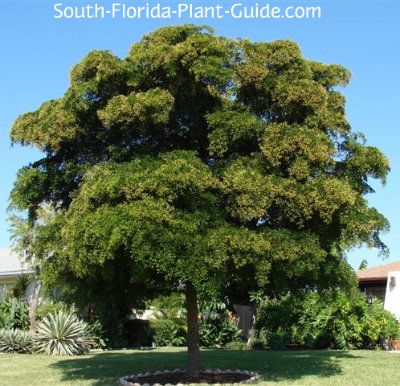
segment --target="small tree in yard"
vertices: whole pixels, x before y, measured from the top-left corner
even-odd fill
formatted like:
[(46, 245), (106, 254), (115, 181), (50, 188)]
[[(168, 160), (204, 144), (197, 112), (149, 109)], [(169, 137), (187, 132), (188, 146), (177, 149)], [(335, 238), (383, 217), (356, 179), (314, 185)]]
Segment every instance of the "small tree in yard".
[[(314, 286), (342, 286), (353, 277), (344, 255), (348, 248), (365, 243), (386, 252), (378, 234), (388, 226), (386, 219), (367, 203), (364, 195), (373, 189), (367, 184), (370, 177), (385, 181), (389, 163), (377, 148), (366, 146), (362, 136), (353, 133), (345, 117), (344, 98), (335, 87), (347, 85), (349, 72), (339, 65), (327, 65), (305, 59), (293, 41), (256, 42), (218, 37), (208, 28), (185, 25), (163, 28), (145, 36), (133, 46), (127, 58), (122, 60), (107, 51), (92, 51), (71, 71), (71, 85), (63, 97), (44, 103), (38, 110), (20, 116), (11, 129), (12, 142), (39, 147), (45, 154), (42, 159), (20, 170), (11, 195), (12, 204), (17, 210), (27, 210), (30, 226), (36, 229), (34, 252), (41, 261), (42, 279), (48, 285), (65, 281), (95, 285), (101, 293), (103, 283), (119, 278), (115, 302), (133, 287), (139, 296), (147, 291), (184, 289), (186, 294), (188, 333), (188, 373), (197, 374), (200, 368), (198, 328), (198, 297), (215, 294), (230, 286), (246, 291), (257, 286), (269, 289)], [(51, 223), (45, 225), (35, 222), (37, 210), (44, 204), (52, 206), (56, 213)]]

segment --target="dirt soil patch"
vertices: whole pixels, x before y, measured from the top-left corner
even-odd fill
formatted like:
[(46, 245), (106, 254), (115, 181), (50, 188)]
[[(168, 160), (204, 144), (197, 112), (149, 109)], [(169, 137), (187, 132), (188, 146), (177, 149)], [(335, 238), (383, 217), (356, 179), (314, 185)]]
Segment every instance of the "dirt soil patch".
[(155, 384), (164, 385), (168, 384), (173, 385), (180, 384), (203, 383), (211, 384), (236, 383), (249, 381), (256, 374), (252, 373), (247, 373), (231, 371), (232, 372), (224, 372), (223, 370), (218, 372), (201, 372), (196, 376), (190, 375), (185, 372), (173, 372), (154, 374), (135, 376), (126, 379), (132, 384), (148, 384), (153, 385)]

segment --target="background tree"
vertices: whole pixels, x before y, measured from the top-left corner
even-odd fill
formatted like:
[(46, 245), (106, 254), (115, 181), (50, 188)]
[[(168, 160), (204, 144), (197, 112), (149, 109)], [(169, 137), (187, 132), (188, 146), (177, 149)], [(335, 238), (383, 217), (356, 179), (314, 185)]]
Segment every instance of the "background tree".
[(359, 266), (359, 270), (362, 270), (367, 268), (368, 267), (368, 263), (367, 259), (363, 259), (360, 264)]
[[(29, 307), (28, 311), (30, 330), (32, 333), (36, 332), (37, 324), (36, 312), (40, 300), (41, 282), (39, 273), (40, 269), (34, 258), (34, 241), (37, 227), (32, 227), (30, 222), (26, 220), (24, 215), (12, 214), (9, 219), (11, 226), (10, 230), (11, 230), (13, 246), (13, 252), (17, 254), (19, 258), (29, 265), (33, 271), (29, 276), (23, 276), (27, 286), (26, 290), (30, 287), (28, 302)], [(45, 206), (37, 208), (35, 221), (36, 225), (40, 224), (45, 225), (51, 222), (52, 212), (51, 208)]]
[(344, 255), (348, 248), (363, 244), (387, 251), (378, 234), (389, 227), (386, 219), (367, 203), (364, 194), (372, 192), (368, 178), (377, 178), (384, 182), (389, 168), (387, 160), (377, 148), (367, 146), (362, 136), (353, 133), (345, 117), (344, 98), (336, 87), (347, 85), (350, 72), (338, 65), (327, 65), (305, 59), (294, 42), (281, 40), (270, 42), (238, 41), (216, 36), (209, 28), (184, 25), (163, 28), (145, 36), (133, 46), (127, 58), (122, 60), (106, 51), (93, 51), (72, 69), (70, 86), (63, 97), (44, 103), (38, 110), (20, 116), (11, 129), (12, 142), (39, 147), (45, 153), (42, 159), (20, 170), (11, 197), (13, 206), (28, 213), (29, 224), (34, 228), (37, 208), (45, 202), (58, 212), (52, 222), (38, 230), (35, 247), (37, 256), (42, 260), (42, 278), (49, 286), (59, 281), (97, 283), (118, 279), (119, 290), (122, 295), (134, 288), (138, 297), (152, 289), (184, 289), (186, 294), (188, 329), (188, 371), (195, 374), (199, 371), (198, 296), (206, 296), (227, 288), (238, 288), (243, 294), (256, 286), (275, 291), (314, 286), (343, 286), (355, 279)]

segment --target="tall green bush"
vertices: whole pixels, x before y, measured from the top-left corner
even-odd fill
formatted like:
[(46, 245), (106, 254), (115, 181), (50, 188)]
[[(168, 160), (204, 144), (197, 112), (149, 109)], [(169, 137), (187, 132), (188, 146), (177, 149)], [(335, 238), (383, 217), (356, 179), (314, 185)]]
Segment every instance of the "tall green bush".
[(377, 299), (370, 305), (363, 295), (357, 291), (350, 292), (338, 291), (319, 292), (315, 291), (305, 291), (297, 294), (290, 293), (278, 299), (264, 299), (259, 302), (257, 316), (256, 331), (252, 340), (255, 348), (266, 347), (280, 349), (287, 348), (291, 345), (299, 345), (311, 348), (354, 349), (367, 348), (376, 348), (382, 346), (384, 340), (400, 337), (400, 327), (394, 316), (389, 312), (383, 309), (382, 305)]
[(236, 320), (232, 312), (227, 309), (228, 305), (228, 302), (217, 299), (206, 302), (202, 302), (200, 305), (200, 315), (201, 317), (199, 325), (199, 330), (200, 342), (203, 347), (222, 347), (231, 342), (240, 340), (240, 331)]
[(0, 300), (0, 329), (4, 329), (8, 330), (13, 329), (18, 329), (25, 330), (29, 329), (28, 306), (26, 302), (17, 298), (10, 297)]
[(10, 292), (12, 297), (20, 299), (24, 298), (26, 294), (32, 279), (30, 275), (24, 274), (20, 276), (18, 276), (16, 281), (13, 285)]
[[(186, 325), (184, 303), (185, 300), (181, 293), (174, 293), (169, 296), (163, 296), (155, 299), (148, 303), (148, 307), (154, 310), (153, 316), (157, 319), (150, 321), (153, 336), (153, 341), (156, 346), (180, 346), (186, 344)], [(209, 300), (200, 302), (199, 335), (201, 347), (224, 347), (228, 342), (240, 341), (240, 330), (232, 313), (227, 309), (228, 305), (226, 300), (216, 298)]]
[(184, 294), (178, 292), (174, 292), (167, 296), (159, 296), (146, 303), (147, 308), (153, 311), (152, 316), (156, 319), (150, 320), (151, 333), (153, 343), (157, 346), (182, 346), (186, 344), (186, 333), (187, 335), (186, 322), (185, 299)]
[(153, 343), (157, 346), (184, 346), (186, 342), (186, 331), (183, 325), (176, 319), (171, 319), (159, 318), (151, 321), (151, 325), (153, 332)]

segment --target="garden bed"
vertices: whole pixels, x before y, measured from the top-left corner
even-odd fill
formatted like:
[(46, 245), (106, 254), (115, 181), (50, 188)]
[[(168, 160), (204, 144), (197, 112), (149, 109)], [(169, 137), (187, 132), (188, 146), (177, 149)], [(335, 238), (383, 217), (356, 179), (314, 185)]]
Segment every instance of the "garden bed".
[(208, 369), (201, 372), (195, 376), (189, 374), (185, 371), (180, 369), (173, 370), (157, 371), (153, 373), (146, 373), (127, 376), (120, 379), (120, 384), (124, 386), (155, 385), (168, 385), (191, 384), (205, 383), (208, 384), (219, 384), (228, 383), (232, 384), (239, 383), (248, 383), (253, 382), (259, 379), (259, 375), (256, 373), (244, 370), (234, 370)]

